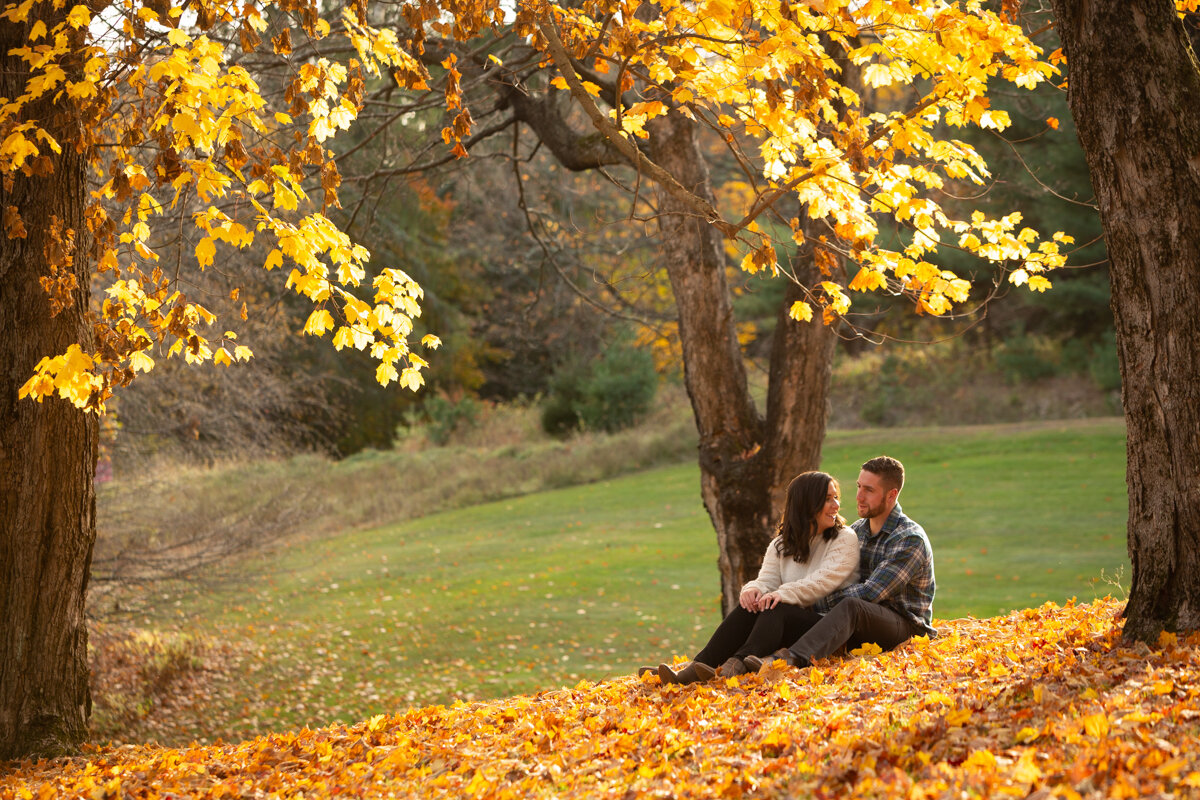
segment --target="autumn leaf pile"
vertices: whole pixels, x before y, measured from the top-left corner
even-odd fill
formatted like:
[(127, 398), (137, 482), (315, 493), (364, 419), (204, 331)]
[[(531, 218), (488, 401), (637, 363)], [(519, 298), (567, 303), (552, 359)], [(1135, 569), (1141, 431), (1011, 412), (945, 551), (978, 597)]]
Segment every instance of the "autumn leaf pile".
[(1107, 599), (1090, 605), (1044, 606), (993, 619), (942, 621), (938, 639), (918, 639), (891, 653), (826, 660), (805, 671), (772, 667), (759, 674), (688, 687), (660, 686), (657, 676), (626, 677), (492, 702), (422, 708), (350, 725), (265, 736), (238, 744), (173, 749), (130, 747), (94, 751), (84, 758), (9, 765), (0, 775), (0, 798), (299, 797), (905, 797), (1200, 797), (1200, 635), (1184, 639), (1165, 633), (1155, 648), (1120, 644), (1119, 602)]

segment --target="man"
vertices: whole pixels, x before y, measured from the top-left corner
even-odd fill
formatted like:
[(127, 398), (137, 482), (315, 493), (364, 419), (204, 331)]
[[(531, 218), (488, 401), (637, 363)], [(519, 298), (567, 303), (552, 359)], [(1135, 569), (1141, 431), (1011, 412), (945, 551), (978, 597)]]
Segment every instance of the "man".
[(850, 650), (871, 642), (888, 651), (915, 635), (937, 635), (931, 624), (935, 583), (932, 551), (927, 537), (920, 525), (906, 516), (897, 501), (904, 482), (904, 466), (896, 459), (881, 455), (863, 464), (857, 483), (856, 505), (860, 519), (851, 526), (861, 542), (860, 582), (837, 590), (813, 605), (812, 625), (793, 645), (765, 658), (748, 657), (744, 663), (753, 670), (777, 657), (792, 666), (807, 667), (815, 660), (832, 654), (844, 645)]

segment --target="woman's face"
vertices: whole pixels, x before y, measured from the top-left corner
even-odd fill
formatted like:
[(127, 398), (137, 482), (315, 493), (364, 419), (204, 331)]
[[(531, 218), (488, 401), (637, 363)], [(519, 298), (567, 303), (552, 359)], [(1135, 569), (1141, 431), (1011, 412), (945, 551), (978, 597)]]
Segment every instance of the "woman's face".
[(817, 526), (818, 530), (823, 530), (835, 526), (839, 523), (837, 519), (840, 508), (840, 492), (837, 482), (831, 481), (828, 488), (826, 502), (817, 516)]

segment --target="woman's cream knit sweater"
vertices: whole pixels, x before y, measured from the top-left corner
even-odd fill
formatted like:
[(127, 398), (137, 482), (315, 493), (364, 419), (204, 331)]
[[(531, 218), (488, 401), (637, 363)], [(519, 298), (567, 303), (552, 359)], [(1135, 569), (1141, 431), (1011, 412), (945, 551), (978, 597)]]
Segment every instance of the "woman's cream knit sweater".
[(812, 542), (809, 561), (801, 563), (790, 557), (781, 557), (779, 553), (780, 538), (776, 537), (768, 546), (757, 578), (745, 584), (742, 590), (757, 588), (764, 593), (776, 593), (782, 602), (807, 607), (835, 590), (859, 581), (859, 539), (850, 527), (841, 527), (833, 540), (826, 540), (822, 535)]

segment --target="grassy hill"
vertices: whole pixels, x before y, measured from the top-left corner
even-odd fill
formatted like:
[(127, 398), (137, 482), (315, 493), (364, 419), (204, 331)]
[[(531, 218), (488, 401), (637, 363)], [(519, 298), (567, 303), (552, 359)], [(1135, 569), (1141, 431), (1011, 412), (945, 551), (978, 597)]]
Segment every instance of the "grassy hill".
[(1117, 601), (1060, 607), (1052, 603), (990, 619), (944, 621), (940, 638), (915, 640), (888, 654), (829, 659), (803, 671), (768, 666), (761, 674), (685, 687), (660, 687), (657, 676), (626, 676), (498, 700), (410, 709), (345, 726), (288, 730), (235, 744), (166, 749), (143, 746), (99, 749), (80, 759), (14, 765), (0, 772), (0, 798), (83, 797), (254, 797), (533, 798), (722, 797), (805, 798), (1026, 797), (1030, 798), (1195, 797), (1200, 784), (1200, 635), (1185, 641), (1164, 634), (1156, 647), (1120, 648)]
[[(508, 499), (369, 529), (295, 542), (248, 564), (219, 586), (154, 591), (153, 612), (138, 619), (141, 639), (101, 627), (96, 630), (99, 736), (172, 743), (248, 736), (304, 726), (353, 721), (413, 706), (497, 697), (629, 675), (637, 665), (695, 652), (719, 619), (715, 537), (699, 498), (697, 467), (688, 464)], [(1024, 425), (832, 433), (826, 445), (824, 467), (840, 479), (850, 497), (860, 462), (883, 451), (904, 461), (910, 480), (901, 498), (906, 512), (924, 524), (934, 545), (938, 583), (935, 617), (986, 616), (1075, 597), (1087, 600), (1116, 590), (1100, 578), (1122, 574), (1125, 557), (1124, 431), (1118, 419)], [(386, 491), (406, 492), (402, 474)], [(319, 474), (310, 492), (320, 494)]]

